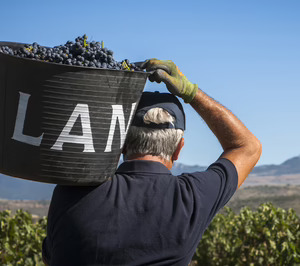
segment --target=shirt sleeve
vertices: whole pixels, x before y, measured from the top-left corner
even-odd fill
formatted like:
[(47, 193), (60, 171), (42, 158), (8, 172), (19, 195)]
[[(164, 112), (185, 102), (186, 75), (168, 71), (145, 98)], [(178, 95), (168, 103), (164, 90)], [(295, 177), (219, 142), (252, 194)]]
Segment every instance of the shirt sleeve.
[(193, 188), (194, 197), (194, 201), (196, 209), (195, 211), (201, 209), (201, 214), (202, 220), (205, 216), (206, 218), (204, 222), (206, 228), (217, 213), (228, 202), (235, 192), (237, 188), (238, 182), (238, 176), (237, 171), (233, 163), (229, 160), (225, 158), (220, 158), (214, 163), (209, 166), (206, 171), (202, 172), (198, 172), (186, 174), (182, 175), (189, 179), (189, 182)]
[(225, 206), (226, 204), (237, 190), (238, 182), (238, 176), (237, 171), (233, 163), (229, 160), (225, 158), (222, 158), (209, 166), (207, 172), (213, 177), (210, 179), (217, 179), (215, 184), (219, 186), (214, 187), (209, 184), (210, 182), (207, 184), (209, 188), (212, 192), (218, 192), (219, 197), (217, 197), (216, 205), (217, 211), (221, 208)]

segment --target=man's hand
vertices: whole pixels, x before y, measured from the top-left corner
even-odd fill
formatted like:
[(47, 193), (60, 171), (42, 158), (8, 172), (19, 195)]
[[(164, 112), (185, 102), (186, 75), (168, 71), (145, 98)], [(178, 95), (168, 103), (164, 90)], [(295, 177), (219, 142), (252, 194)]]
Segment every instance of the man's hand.
[(160, 83), (161, 81), (165, 83), (169, 91), (173, 94), (177, 96), (182, 98), (186, 103), (190, 103), (194, 98), (197, 92), (198, 88), (197, 84), (192, 83), (185, 77), (174, 63), (170, 60), (163, 60), (151, 59), (147, 60), (140, 65), (140, 67), (146, 69), (147, 73), (153, 71), (155, 72), (149, 76), (149, 80), (152, 82), (154, 81)]

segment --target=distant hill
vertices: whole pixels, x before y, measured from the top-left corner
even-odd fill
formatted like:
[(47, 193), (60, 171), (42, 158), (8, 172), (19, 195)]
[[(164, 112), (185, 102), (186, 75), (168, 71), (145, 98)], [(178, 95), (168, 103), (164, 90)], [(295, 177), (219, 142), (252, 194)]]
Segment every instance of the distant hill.
[(51, 198), (53, 189), (55, 185), (37, 182), (10, 177), (0, 174), (0, 199), (14, 199), (37, 200), (47, 200)]
[[(0, 174), (0, 198), (5, 199), (47, 200), (51, 198), (52, 192), (55, 185), (42, 183), (15, 178), (5, 176)], [(255, 167), (250, 176), (256, 177), (260, 177), (258, 181), (254, 178), (249, 178), (245, 183), (247, 186), (247, 182), (251, 185), (255, 185), (255, 182), (257, 182), (261, 185), (268, 184), (268, 182), (272, 182), (280, 184), (295, 184), (295, 180), (299, 181), (300, 175), (300, 155), (287, 160), (279, 165), (264, 165)], [(175, 163), (172, 172), (174, 175), (178, 175), (182, 173), (187, 172), (204, 171), (208, 166), (201, 166), (195, 165), (191, 166), (180, 163)], [(283, 176), (294, 177), (292, 178), (282, 178), (279, 183), (275, 178), (279, 176)]]
[(278, 176), (283, 175), (300, 174), (300, 156), (298, 156), (287, 160), (281, 164), (279, 165), (266, 165), (258, 166), (254, 168), (251, 174), (254, 174), (260, 176)]
[(194, 172), (201, 171), (205, 171), (207, 168), (207, 166), (192, 165), (194, 166), (187, 165), (180, 163), (175, 163), (171, 171), (173, 175), (179, 175), (183, 173)]
[[(264, 165), (255, 167), (251, 173), (251, 175), (264, 176), (278, 176), (285, 175), (300, 174), (300, 156), (296, 156), (283, 162), (282, 164), (278, 165), (270, 164), (272, 165)], [(177, 175), (182, 173), (185, 172), (190, 172), (201, 171), (205, 170), (208, 166), (197, 166), (199, 165), (190, 166), (183, 164), (179, 163), (175, 163), (175, 164), (172, 170), (173, 174)]]

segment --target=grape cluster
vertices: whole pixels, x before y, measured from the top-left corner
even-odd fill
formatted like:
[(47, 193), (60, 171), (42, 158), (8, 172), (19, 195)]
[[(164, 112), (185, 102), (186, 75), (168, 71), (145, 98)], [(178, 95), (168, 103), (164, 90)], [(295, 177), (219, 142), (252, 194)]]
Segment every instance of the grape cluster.
[(113, 51), (105, 48), (103, 42), (87, 41), (87, 36), (83, 35), (82, 37), (76, 37), (75, 42), (71, 41), (68, 41), (63, 45), (56, 46), (52, 48), (40, 46), (38, 43), (34, 42), (32, 45), (26, 44), (22, 47), (16, 50), (14, 50), (7, 46), (0, 46), (0, 52), (7, 54), (30, 59), (69, 65), (78, 66), (119, 70), (140, 71), (144, 71), (134, 64), (131, 64), (127, 58), (121, 62), (117, 62), (113, 57)]

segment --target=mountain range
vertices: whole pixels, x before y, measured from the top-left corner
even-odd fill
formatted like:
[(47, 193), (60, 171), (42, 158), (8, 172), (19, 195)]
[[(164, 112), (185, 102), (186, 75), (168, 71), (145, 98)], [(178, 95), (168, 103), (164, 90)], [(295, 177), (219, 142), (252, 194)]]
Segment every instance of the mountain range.
[[(295, 157), (294, 157), (285, 161), (281, 164), (277, 165), (273, 164), (267, 165), (256, 166), (253, 170), (250, 175), (265, 176), (279, 176), (283, 175), (300, 174), (300, 155)], [(183, 164), (179, 163), (175, 163), (172, 169), (172, 173), (175, 175), (178, 175), (184, 172), (188, 172), (201, 171), (205, 170), (207, 167), (200, 166), (196, 165), (190, 166)]]
[[(53, 189), (55, 185), (31, 181), (15, 178), (10, 177), (0, 174), (0, 199), (34, 200), (49, 200), (51, 197)], [(255, 167), (249, 176), (260, 177), (260, 185), (265, 184), (269, 182), (267, 177), (289, 176), (293, 175), (294, 179), (288, 179), (287, 183), (281, 182), (281, 184), (287, 184), (295, 182), (295, 180), (299, 181), (300, 177), (300, 155), (287, 160), (281, 164), (277, 165), (272, 164), (270, 165), (264, 165)], [(191, 166), (180, 163), (175, 163), (172, 169), (172, 173), (175, 175), (178, 175), (184, 172), (188, 172), (203, 171), (208, 167), (195, 165)], [(262, 182), (265, 176), (265, 183)]]

